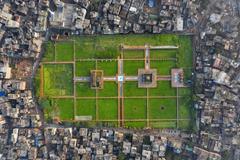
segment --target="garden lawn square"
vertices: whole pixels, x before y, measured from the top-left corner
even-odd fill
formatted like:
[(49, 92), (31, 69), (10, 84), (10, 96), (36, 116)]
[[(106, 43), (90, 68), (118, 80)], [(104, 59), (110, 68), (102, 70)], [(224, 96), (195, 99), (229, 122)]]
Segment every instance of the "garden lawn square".
[(73, 95), (73, 74), (72, 70), (73, 68), (72, 64), (44, 64), (43, 68), (44, 86), (44, 95), (47, 96), (69, 96)]
[(176, 99), (150, 99), (149, 102), (149, 113), (150, 119), (176, 119)]
[(124, 63), (123, 67), (124, 71), (124, 74), (130, 76), (137, 76), (138, 74), (138, 69), (144, 69), (145, 65), (144, 61), (135, 60), (133, 61), (125, 60)]
[(117, 67), (117, 61), (113, 60), (111, 61), (98, 61), (97, 64), (97, 69), (99, 70), (103, 70), (104, 76), (116, 76), (117, 72), (118, 72), (117, 69), (118, 65)]
[(50, 62), (55, 60), (55, 48), (54, 43), (50, 41), (51, 42), (44, 43), (43, 46), (45, 52), (44, 53), (42, 61), (45, 62)]
[(114, 82), (104, 82), (104, 88), (102, 89), (100, 89), (96, 92), (98, 92), (98, 97), (117, 97), (118, 93), (118, 87), (116, 83)]
[(176, 66), (176, 61), (158, 61), (152, 60), (150, 63), (151, 68), (153, 69), (157, 69), (157, 74), (161, 76), (162, 75), (171, 75), (171, 69), (175, 68)]
[(144, 88), (138, 88), (138, 82), (125, 82), (124, 85), (124, 96), (127, 97), (131, 97), (142, 96), (146, 96), (147, 90)]
[(90, 74), (91, 70), (95, 70), (96, 69), (95, 66), (95, 61), (79, 61), (75, 62), (76, 71), (75, 72), (76, 76), (90, 76)]
[(57, 113), (61, 120), (73, 120), (74, 116), (74, 100), (72, 99), (54, 99), (53, 102), (53, 106), (51, 107), (56, 108), (52, 111), (56, 113)]
[(157, 88), (153, 88), (149, 89), (149, 96), (176, 96), (176, 88), (172, 88), (171, 86), (171, 82), (169, 81), (159, 81), (157, 82), (158, 84)]
[(191, 97), (192, 93), (192, 92), (191, 88), (178, 88), (178, 90), (179, 96), (190, 97)]
[(124, 117), (126, 121), (129, 119), (146, 119), (146, 99), (125, 99), (124, 102)]
[(87, 83), (78, 83), (74, 84), (76, 85), (76, 96), (79, 97), (95, 97), (96, 95), (96, 91), (95, 89), (91, 89), (90, 86), (90, 84), (86, 82)]
[(61, 42), (56, 42), (56, 60), (59, 61), (73, 61), (74, 57), (74, 45), (72, 41), (65, 41)]
[(98, 99), (98, 108), (99, 114), (98, 112), (99, 118), (99, 120), (117, 120), (118, 118), (118, 100), (116, 99)]
[(94, 99), (78, 99), (76, 102), (76, 116), (92, 116), (93, 121), (94, 120), (96, 116), (96, 100)]
[(179, 98), (179, 117), (182, 119), (186, 119), (190, 118), (189, 119), (193, 117), (191, 116), (194, 116), (193, 108), (192, 105), (193, 107), (192, 101), (192, 97), (190, 96), (186, 97)]

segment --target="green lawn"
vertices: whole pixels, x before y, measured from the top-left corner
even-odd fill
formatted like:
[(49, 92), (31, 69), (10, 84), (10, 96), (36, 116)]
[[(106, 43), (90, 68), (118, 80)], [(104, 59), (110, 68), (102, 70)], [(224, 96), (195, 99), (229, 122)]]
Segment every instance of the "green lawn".
[(75, 51), (76, 57), (74, 58), (81, 59), (94, 58), (94, 54), (95, 52), (94, 47), (94, 43), (92, 42), (94, 38), (89, 37), (91, 36), (85, 36), (87, 37), (73, 38), (76, 39), (75, 47)]
[(133, 34), (130, 34), (126, 35), (115, 35), (93, 36), (80, 36), (72, 38), (76, 41), (76, 58), (117, 58), (117, 57), (120, 53), (120, 52), (119, 48), (120, 44), (131, 45), (145, 45), (146, 43), (150, 45), (177, 45), (179, 40), (179, 36), (170, 34), (160, 35), (145, 34), (139, 35)]
[(176, 128), (176, 121), (161, 121), (159, 122), (150, 122), (150, 126), (153, 128), (158, 128), (162, 129), (167, 128)]
[(73, 75), (72, 71), (73, 67), (71, 64), (44, 64), (43, 68), (44, 84), (44, 95), (47, 96), (68, 96), (73, 95)]
[(150, 58), (153, 59), (157, 58), (159, 59), (172, 58), (176, 58), (176, 53), (177, 55), (178, 51), (177, 49), (171, 49), (167, 50), (150, 50)]
[(99, 99), (98, 102), (98, 110), (99, 120), (117, 120), (118, 118), (118, 100), (116, 99)]
[(149, 102), (149, 113), (150, 119), (176, 119), (176, 99), (150, 99)]
[(191, 88), (179, 88), (178, 90), (179, 96), (184, 96), (189, 97), (190, 96), (191, 98), (192, 92)]
[(54, 42), (49, 41), (49, 42), (44, 43), (43, 46), (45, 52), (44, 53), (42, 61), (45, 62), (50, 62), (55, 60), (55, 49)]
[(151, 68), (156, 69), (157, 69), (157, 74), (160, 75), (171, 75), (171, 69), (176, 67), (176, 61), (156, 61), (152, 60), (150, 63)]
[(138, 122), (140, 121), (136, 122), (125, 122), (124, 124), (126, 128), (134, 128), (141, 129), (145, 127), (146, 127), (146, 122), (144, 121)]
[(179, 128), (185, 130), (189, 130), (187, 129), (191, 130), (195, 130), (194, 129), (195, 126), (191, 126), (196, 124), (193, 124), (196, 122), (193, 120), (180, 120), (179, 123)]
[(99, 70), (103, 70), (104, 74), (104, 76), (116, 76), (116, 75), (118, 71), (117, 69), (118, 65), (117, 61), (98, 61), (97, 65), (97, 69)]
[(124, 102), (124, 117), (126, 120), (129, 119), (146, 119), (146, 100), (144, 99), (125, 99)]
[(105, 38), (108, 36), (84, 36), (84, 38), (80, 36), (81, 37), (75, 37), (74, 39), (76, 40), (76, 44), (75, 48), (76, 58), (80, 59), (95, 58), (116, 58), (119, 53), (118, 48), (116, 44), (114, 44), (114, 40), (115, 38), (109, 36), (109, 38)]
[(76, 102), (76, 116), (92, 116), (93, 120), (95, 119), (96, 115), (96, 100), (94, 99), (78, 99)]
[(54, 106), (55, 104), (58, 108), (60, 113), (59, 113), (61, 121), (62, 120), (73, 120), (74, 116), (74, 100), (72, 99), (58, 99), (53, 103), (55, 103)]
[(138, 88), (138, 82), (125, 82), (124, 85), (124, 96), (126, 97), (141, 96), (146, 96), (147, 93), (145, 92), (148, 91), (144, 88)]
[(95, 97), (96, 95), (96, 91), (95, 89), (91, 89), (90, 86), (90, 84), (88, 83), (76, 83), (76, 96), (79, 97)]
[(95, 66), (95, 62), (93, 61), (77, 61), (75, 64), (76, 70), (75, 72), (76, 76), (90, 76), (90, 74), (91, 70), (95, 70), (96, 69)]
[(191, 79), (193, 70), (192, 68), (183, 68), (184, 73), (184, 77), (185, 81)]
[(60, 41), (62, 42), (56, 42), (56, 60), (59, 61), (72, 61), (74, 58), (74, 45), (72, 41), (62, 41), (64, 42)]
[(74, 100), (72, 99), (55, 99), (51, 100), (47, 100), (41, 101), (44, 103), (41, 103), (41, 104), (44, 109), (44, 116), (46, 119), (55, 118), (53, 117), (58, 117), (62, 120), (73, 120), (74, 116), (74, 108), (73, 110), (74, 104)]
[(150, 88), (149, 91), (149, 96), (176, 96), (176, 89), (171, 87), (171, 82), (169, 81), (158, 81), (157, 84), (158, 82), (158, 87), (156, 88)]
[(179, 36), (179, 48), (180, 46), (178, 56), (179, 61), (178, 66), (181, 67), (188, 67), (192, 68), (193, 64), (192, 63), (192, 56), (193, 58), (192, 50), (192, 46), (191, 37), (185, 36)]
[(124, 50), (123, 55), (124, 59), (134, 59), (135, 58), (140, 59), (144, 59), (145, 55), (144, 57), (145, 54), (143, 50), (142, 51), (140, 50)]
[(114, 82), (104, 82), (104, 87), (103, 89), (99, 89), (98, 92), (98, 96), (101, 97), (117, 97), (118, 93), (117, 87), (118, 87), (116, 83)]
[(137, 76), (138, 74), (138, 69), (144, 69), (145, 65), (144, 61), (139, 61), (135, 60), (137, 61), (134, 61), (130, 60), (132, 61), (125, 60), (124, 63), (124, 69), (123, 67), (125, 75), (132, 76)]
[(192, 100), (191, 97), (182, 97), (184, 98), (179, 98), (179, 117), (183, 119), (192, 118), (193, 115), (190, 115), (193, 113), (191, 112), (193, 108), (192, 104)]

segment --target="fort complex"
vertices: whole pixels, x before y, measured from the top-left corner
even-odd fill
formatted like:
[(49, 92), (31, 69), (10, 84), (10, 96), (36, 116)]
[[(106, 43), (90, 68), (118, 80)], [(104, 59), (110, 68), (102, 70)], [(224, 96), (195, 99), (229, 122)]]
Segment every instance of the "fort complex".
[[(54, 101), (50, 111), (45, 110), (45, 115), (59, 121), (85, 122), (89, 122), (93, 124), (100, 122), (112, 126), (140, 128), (169, 128), (188, 128), (191, 118), (190, 114), (191, 100), (186, 100), (186, 95), (191, 97), (191, 86), (187, 82), (191, 76), (190, 63), (187, 67), (183, 62), (181, 65), (181, 54), (185, 54), (182, 48), (182, 44), (177, 41), (182, 36), (164, 35), (170, 39), (168, 43), (162, 43), (156, 39), (162, 36), (153, 36), (145, 35), (133, 36), (120, 36), (118, 42), (114, 43), (114, 52), (109, 49), (111, 38), (107, 36), (101, 36), (98, 38), (99, 44), (105, 44), (102, 46), (90, 46), (84, 39), (96, 39), (93, 37), (81, 37), (82, 40), (73, 39), (57, 41), (53, 44), (54, 50), (54, 55), (53, 60), (47, 60), (42, 62), (40, 73), (40, 97), (47, 97)], [(83, 50), (86, 45), (93, 48), (95, 53), (101, 51), (109, 54), (97, 57), (92, 55)], [(64, 59), (58, 55), (63, 53), (66, 47), (66, 53), (73, 52), (69, 59)], [(137, 37), (140, 41), (129, 43), (126, 39), (130, 40)], [(62, 72), (68, 72), (70, 76), (61, 77)], [(76, 51), (76, 45), (83, 52), (87, 53), (88, 55)], [(71, 104), (67, 109), (64, 104), (67, 100)], [(62, 108), (69, 111), (63, 113)], [(187, 36), (181, 38), (189, 39)], [(184, 101), (189, 101), (186, 105)], [(46, 50), (47, 55), (50, 51)], [(62, 47), (62, 50), (57, 49)], [(155, 38), (156, 40), (149, 40)], [(64, 81), (59, 79), (65, 79)]]

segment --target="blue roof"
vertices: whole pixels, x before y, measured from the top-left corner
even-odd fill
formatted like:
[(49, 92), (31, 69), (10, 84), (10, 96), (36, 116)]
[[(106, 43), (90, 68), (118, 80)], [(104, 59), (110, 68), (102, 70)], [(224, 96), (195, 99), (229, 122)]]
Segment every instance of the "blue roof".
[(150, 7), (154, 7), (156, 3), (155, 0), (148, 0), (148, 6)]

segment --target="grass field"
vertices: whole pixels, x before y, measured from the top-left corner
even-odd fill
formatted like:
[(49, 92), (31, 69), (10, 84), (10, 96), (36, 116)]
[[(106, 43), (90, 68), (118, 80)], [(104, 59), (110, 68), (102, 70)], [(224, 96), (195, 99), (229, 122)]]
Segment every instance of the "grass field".
[(97, 69), (99, 70), (103, 70), (105, 76), (115, 76), (117, 72), (117, 65), (118, 67), (117, 61), (99, 61), (97, 64)]
[[(117, 120), (118, 118), (118, 103), (117, 99), (107, 99), (109, 100), (104, 99), (100, 99), (99, 101), (98, 99), (98, 111), (99, 119), (102, 120)], [(109, 114), (110, 113), (112, 114)]]
[(64, 42), (60, 42), (56, 43), (56, 61), (73, 61), (74, 57), (74, 45), (72, 41), (68, 41)]
[[(43, 59), (43, 85), (44, 97), (40, 97), (40, 100), (48, 98), (47, 102), (42, 103), (46, 119), (57, 117), (64, 121), (74, 120), (74, 116), (92, 116), (93, 121), (85, 122), (91, 126), (98, 124), (107, 124), (110, 126), (116, 126), (118, 118), (118, 84), (115, 82), (104, 82), (104, 89), (95, 90), (91, 89), (89, 83), (72, 82), (74, 77), (86, 77), (90, 75), (90, 71), (97, 69), (103, 71), (104, 76), (113, 77), (117, 75), (118, 71), (118, 63), (117, 59), (122, 51), (119, 49), (121, 44), (130, 45), (174, 45), (179, 46), (179, 49), (171, 50), (150, 50), (150, 57), (151, 61), (150, 64), (151, 68), (157, 69), (158, 75), (170, 75), (172, 68), (179, 67), (183, 67), (185, 74), (185, 79), (190, 79), (192, 70), (192, 49), (191, 38), (187, 36), (172, 35), (166, 34), (164, 35), (125, 35), (87, 36), (73, 37), (68, 41), (46, 42), (44, 46), (45, 53)], [(158, 88), (143, 89), (138, 87), (138, 82), (128, 82), (123, 83), (124, 113), (124, 126), (131, 128), (142, 128), (146, 127), (161, 128), (174, 128), (178, 127), (187, 130), (193, 126), (193, 122), (189, 120), (194, 118), (194, 112), (192, 108), (191, 88), (182, 88), (178, 90), (179, 96), (179, 118), (188, 120), (184, 121), (180, 120), (177, 126), (177, 90), (171, 87), (170, 81), (158, 81)], [(126, 76), (136, 76), (138, 73), (138, 69), (144, 69), (145, 65), (144, 56), (144, 51), (123, 50), (123, 57), (127, 60), (123, 60), (123, 71)], [(41, 76), (37, 75), (35, 80), (36, 88), (36, 94), (39, 95), (39, 90), (41, 83)], [(73, 64), (48, 64), (44, 62), (70, 62)], [(153, 119), (154, 121), (147, 121), (147, 119)], [(75, 98), (64, 97), (62, 96), (70, 96)], [(75, 65), (75, 74), (74, 70)]]
[(149, 89), (149, 95), (152, 96), (175, 96), (176, 94), (176, 89), (171, 87), (171, 85), (169, 81), (160, 81), (158, 82), (158, 86), (157, 88), (153, 88)]
[(176, 50), (155, 50), (151, 51), (151, 53), (150, 58), (153, 59), (160, 58), (158, 59), (172, 58), (176, 58), (176, 56), (178, 53), (178, 51)]
[(145, 88), (138, 88), (138, 83), (136, 82), (126, 82), (124, 85), (124, 93), (125, 97), (141, 96), (146, 96), (147, 93)]
[(137, 61), (139, 60), (133, 61), (134, 60), (128, 61), (128, 60), (124, 62), (124, 73), (127, 75), (131, 76), (138, 75), (138, 69), (144, 69), (144, 61)]
[(96, 95), (96, 91), (91, 89), (90, 86), (90, 84), (88, 83), (77, 83), (75, 84), (76, 86), (76, 96), (79, 97), (95, 97)]
[(124, 116), (125, 114), (125, 119), (146, 119), (146, 99), (125, 99), (124, 102), (125, 111)]
[(150, 65), (151, 67), (152, 68), (157, 69), (157, 73), (160, 75), (170, 75), (171, 73), (171, 69), (176, 67), (176, 62), (174, 61), (151, 61)]
[(44, 87), (43, 85), (44, 95), (47, 96), (68, 96), (73, 94), (73, 78), (72, 65), (70, 64), (45, 64), (43, 67), (43, 75)]
[(125, 99), (124, 102), (125, 111), (124, 113), (125, 117), (124, 117), (126, 120), (126, 124), (125, 122), (126, 127), (137, 128), (142, 128), (146, 126), (146, 122), (144, 121), (135, 121), (137, 122), (131, 121), (127, 121), (128, 119), (130, 120), (134, 120), (134, 119), (138, 120), (142, 120), (145, 119), (145, 121), (147, 117), (146, 112), (147, 114), (146, 107), (146, 99)]
[(73, 120), (74, 118), (74, 110), (73, 106), (74, 102), (73, 99), (56, 99), (48, 100), (44, 99), (46, 100), (42, 100), (41, 105), (43, 105), (44, 109), (44, 115), (46, 119), (53, 118), (59, 118), (61, 120)]
[(76, 116), (92, 116), (92, 119), (95, 120), (96, 116), (96, 100), (92, 99), (82, 99), (80, 100), (81, 99), (77, 100), (76, 105)]
[(144, 57), (144, 51), (139, 51), (131, 50), (127, 50), (129, 51), (124, 51), (123, 54), (124, 58), (127, 59), (136, 59), (134, 58), (139, 59), (143, 59)]
[(83, 61), (81, 62), (79, 61), (75, 63), (76, 70), (75, 74), (77, 75), (75, 76), (89, 76), (91, 70), (95, 70), (96, 66), (95, 62), (91, 61), (90, 62), (88, 61)]
[(149, 102), (149, 113), (150, 119), (176, 119), (176, 99), (150, 99)]
[(104, 84), (104, 88), (102, 89), (100, 89), (96, 92), (98, 92), (98, 96), (101, 97), (117, 97), (118, 93), (117, 88), (117, 84), (114, 82), (105, 82)]
[(44, 44), (44, 51), (45, 51), (42, 61), (46, 62), (50, 62), (55, 60), (55, 51), (54, 47), (55, 49), (54, 42), (48, 42)]

